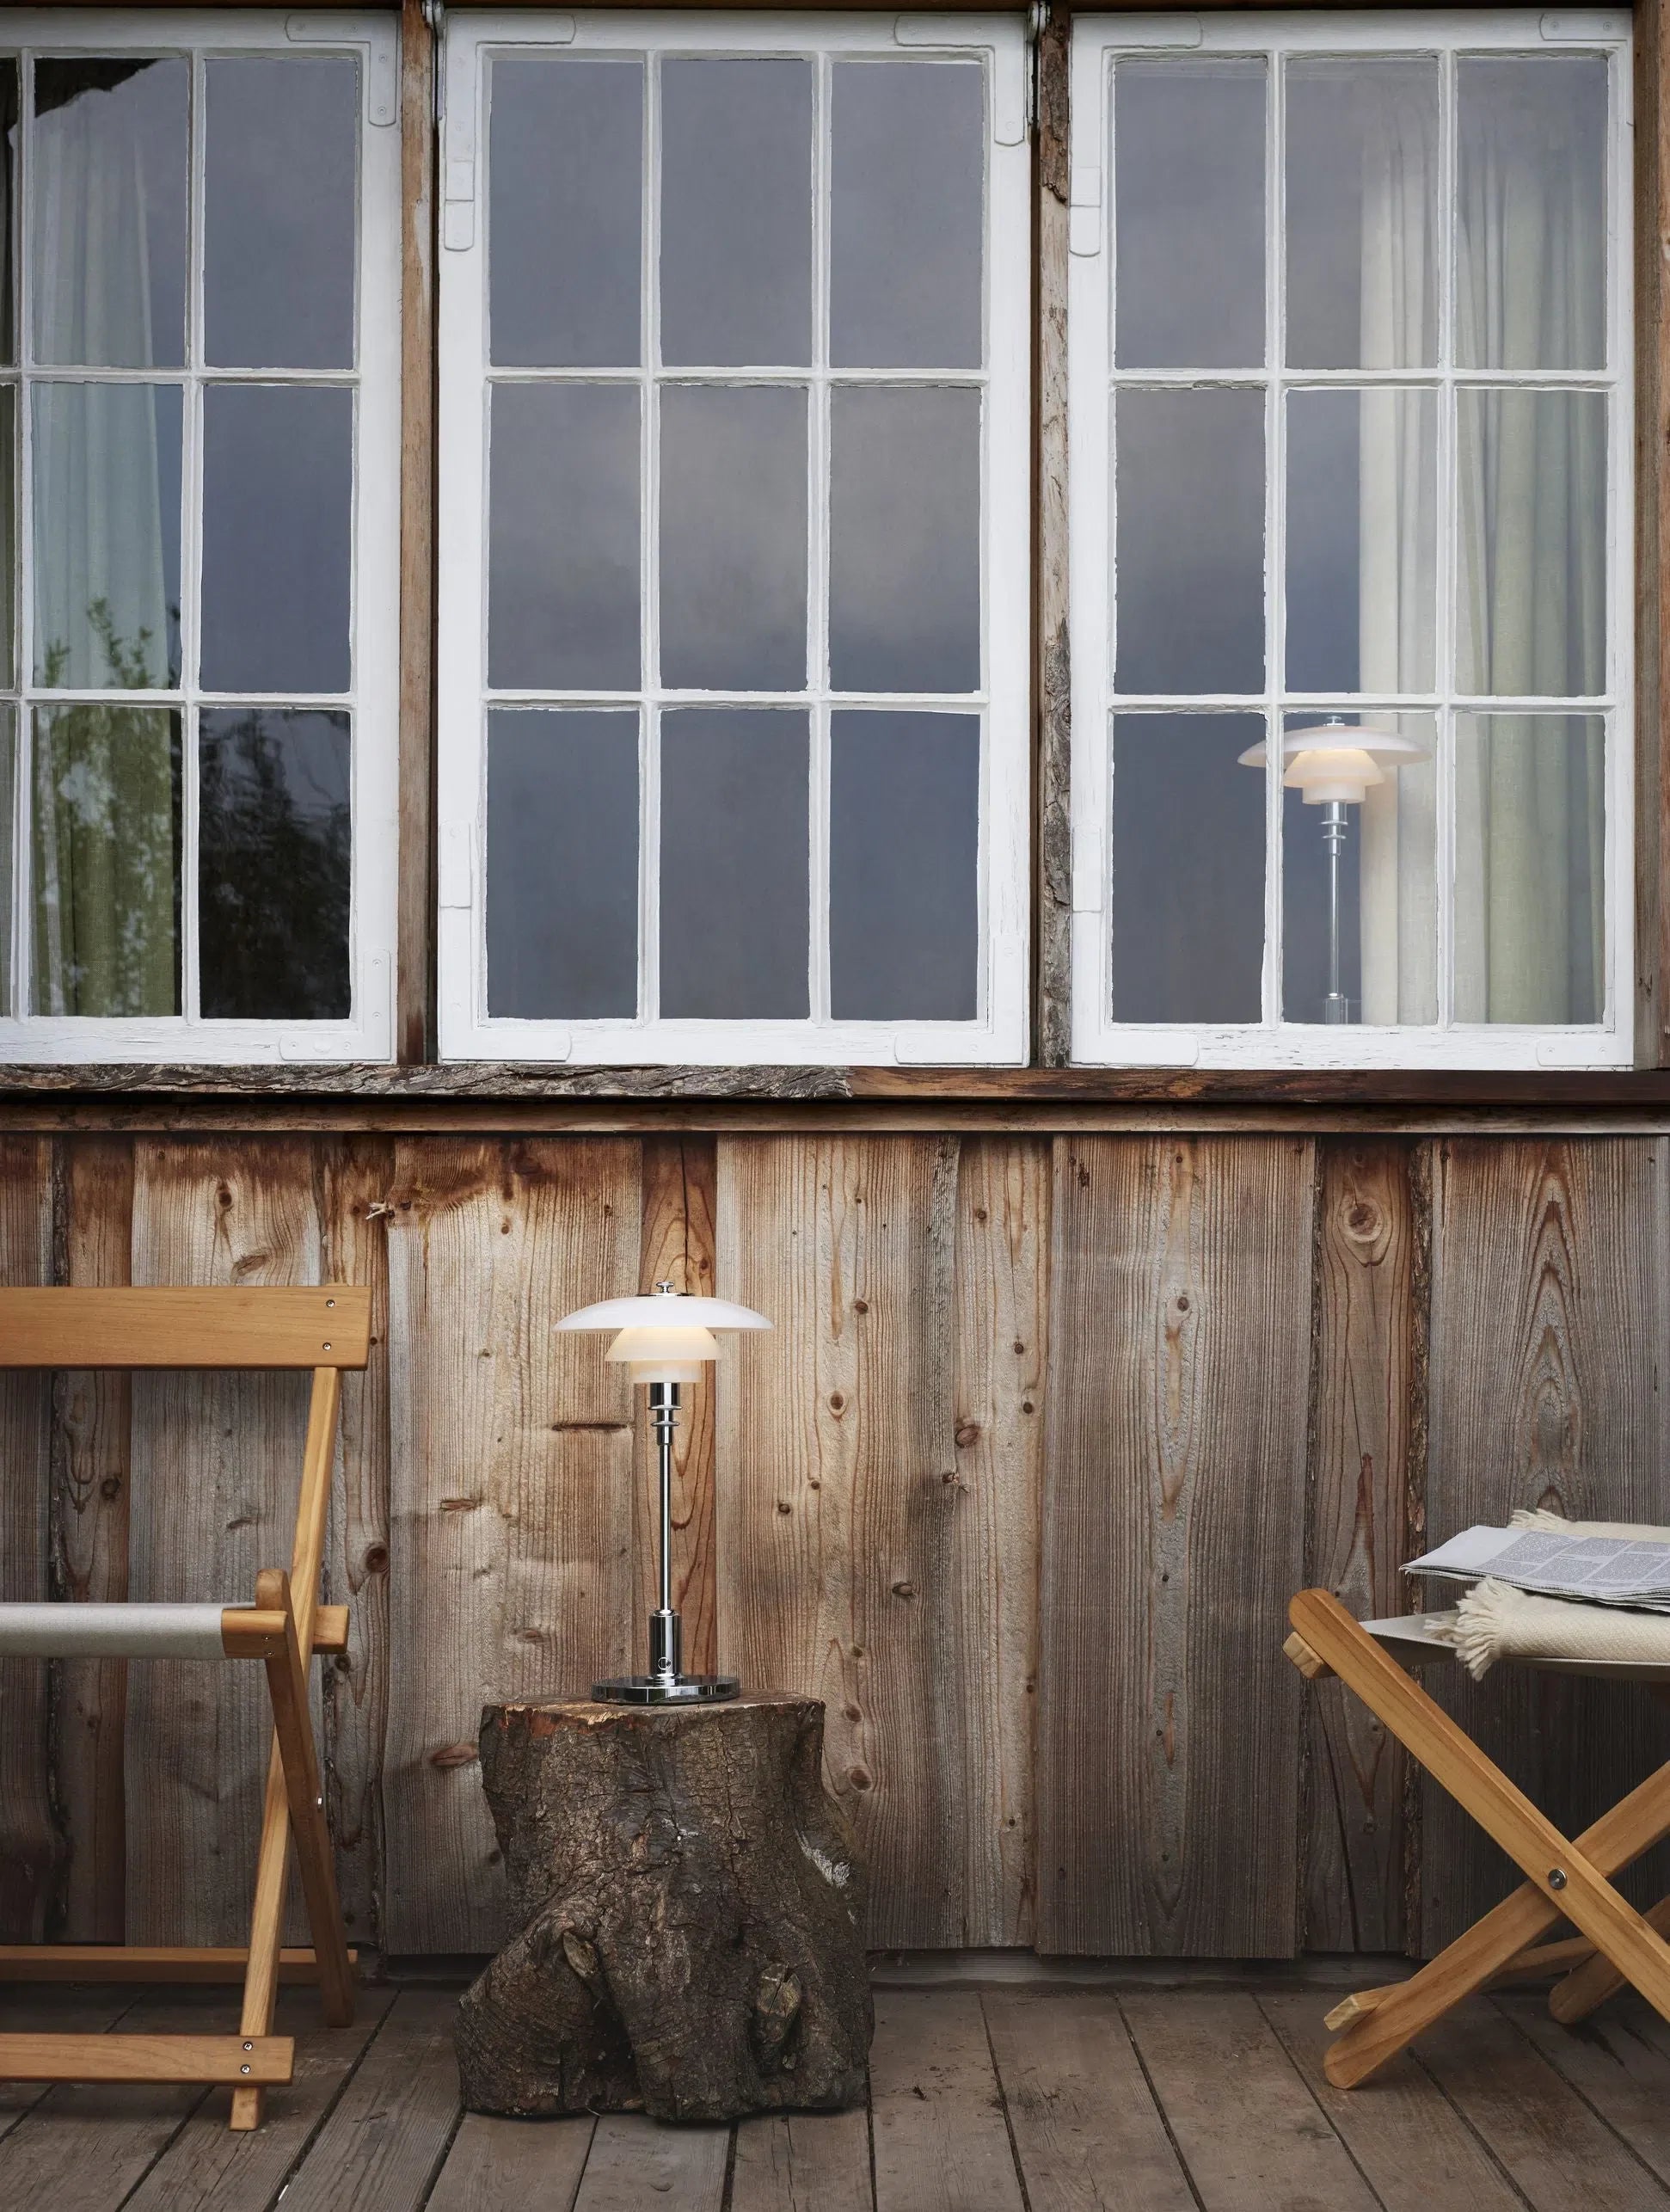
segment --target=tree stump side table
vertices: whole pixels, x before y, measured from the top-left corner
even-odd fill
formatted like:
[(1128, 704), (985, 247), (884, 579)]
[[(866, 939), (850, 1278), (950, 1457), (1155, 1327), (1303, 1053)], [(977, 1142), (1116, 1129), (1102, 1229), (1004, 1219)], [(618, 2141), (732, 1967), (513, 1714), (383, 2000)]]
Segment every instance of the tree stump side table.
[(765, 1693), (711, 1705), (639, 1707), (587, 1701), (485, 1706), (480, 1732), (481, 1773), (507, 1870), (513, 1936), (462, 2000), (456, 2037), (465, 2104), (477, 2111), (527, 2116), (638, 2110), (670, 2121), (714, 2122), (783, 2108), (838, 2109), (863, 2101), (873, 2015), (863, 1941), (865, 1882), (850, 1828), (821, 1784), (824, 1705), (816, 1699)]

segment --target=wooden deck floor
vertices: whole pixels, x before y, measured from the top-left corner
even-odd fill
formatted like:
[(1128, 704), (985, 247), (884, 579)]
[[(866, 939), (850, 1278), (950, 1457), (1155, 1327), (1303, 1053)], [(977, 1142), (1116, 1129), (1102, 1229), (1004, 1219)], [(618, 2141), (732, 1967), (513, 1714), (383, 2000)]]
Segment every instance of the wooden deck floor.
[[(1476, 2003), (1376, 2084), (1348, 2096), (1327, 2089), (1318, 2069), (1328, 1990), (1262, 1982), (1244, 1988), (880, 1989), (869, 2112), (752, 2122), (737, 2129), (673, 2129), (629, 2117), (525, 2124), (460, 2115), (450, 2037), (454, 1992), (427, 1986), (366, 1992), (360, 2022), (350, 2031), (319, 2033), (301, 1992), (285, 1998), (288, 2024), (302, 2037), (296, 2082), (272, 2096), (270, 2121), (256, 2135), (229, 2135), (223, 2093), (148, 2088), (0, 2089), (0, 2208), (16, 2212), (1639, 2212), (1670, 2205), (1670, 2027), (1630, 2000), (1612, 2008), (1588, 2031), (1571, 2036), (1550, 2024), (1530, 1994)], [(0, 2010), (8, 2028), (52, 2017), (62, 2028), (202, 2023), (202, 1998), (58, 1991), (5, 1993)]]

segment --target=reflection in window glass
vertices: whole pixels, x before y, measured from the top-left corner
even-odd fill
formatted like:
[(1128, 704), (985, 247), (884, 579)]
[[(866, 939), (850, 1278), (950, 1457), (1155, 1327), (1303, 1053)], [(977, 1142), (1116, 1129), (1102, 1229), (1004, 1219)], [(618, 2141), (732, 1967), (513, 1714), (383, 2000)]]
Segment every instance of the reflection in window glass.
[(813, 227), (812, 171), (814, 71), (809, 62), (793, 59), (668, 59), (661, 71), (660, 356), (675, 366), (805, 365), (811, 360)]
[(341, 692), (351, 685), (351, 591), (353, 394), (346, 389), (320, 385), (221, 384), (207, 386), (203, 394), (203, 561), (200, 662), (202, 685), (211, 691)]
[(182, 58), (40, 58), (35, 63), (32, 195), (34, 353), (40, 363), (134, 368), (181, 366), (185, 359), (185, 324), (189, 65)]
[(180, 1012), (179, 865), (181, 828), (181, 720), (173, 710), (132, 707), (114, 700), (35, 710), (33, 729), (31, 905), (34, 956), (34, 1012), (102, 1017), (173, 1015)]
[(1264, 780), (1239, 765), (1239, 755), (1264, 737), (1263, 720), (1256, 715), (1127, 714), (1114, 719), (1112, 791), (1112, 1012), (1115, 1020), (1155, 1023), (1178, 1022), (1240, 1023), (1259, 1018), (1264, 928)]
[(612, 690), (635, 689), (640, 678), (639, 396), (634, 385), (500, 384), (492, 391), (488, 575), (488, 680), (494, 686)]
[(581, 1019), (633, 1017), (638, 997), (639, 726), (637, 710), (500, 710), (488, 715), (486, 908), (488, 1013), (494, 1017)]
[(1385, 368), (1430, 366), (1437, 360), (1439, 270), (1437, 206), (1441, 150), (1440, 70), (1436, 56), (1372, 58), (1299, 57), (1287, 68), (1286, 188), (1288, 359), (1295, 367), (1312, 369)]
[(15, 299), (15, 278), (13, 262), (14, 212), (17, 187), (17, 138), (20, 111), (18, 62), (13, 58), (0, 56), (0, 363), (11, 364), (16, 360)]
[(18, 393), (15, 384), (0, 387), (0, 685), (9, 690), (17, 679), (17, 658), (15, 630), (16, 595), (16, 421)]
[(980, 395), (975, 389), (836, 388), (832, 394), (829, 572), (830, 680), (838, 691), (975, 691), (980, 683)]
[(10, 704), (0, 705), (0, 820), (4, 822), (6, 833), (0, 839), (0, 1015), (13, 1012), (11, 996), (13, 858), (11, 825), (15, 818), (16, 759), (16, 713)]
[(1255, 691), (1264, 682), (1264, 397), (1258, 390), (1208, 389), (1176, 390), (1121, 389), (1115, 400), (1116, 465), (1117, 688), (1126, 693)]
[(1602, 392), (1472, 388), (1457, 392), (1457, 625), (1458, 685), (1464, 693), (1525, 697), (1598, 694), (1606, 689), (1606, 397)]
[(1117, 270), (1115, 359), (1120, 367), (1251, 366), (1262, 363), (1266, 353), (1263, 229), (1267, 69), (1262, 58), (1221, 60), (1122, 59), (1115, 68), (1113, 124), (1114, 215)]
[(1454, 992), (1457, 1018), (1465, 1023), (1595, 1023), (1605, 1015), (1605, 745), (1602, 717), (1554, 715), (1460, 715), (1456, 724), (1456, 835), (1458, 848)]
[(354, 353), (356, 185), (359, 105), (358, 65), (346, 56), (211, 58), (206, 69), (205, 348), (208, 362), (226, 366), (341, 368), (352, 366)]
[(805, 1018), (808, 1012), (809, 720), (804, 710), (703, 709), (667, 711), (661, 720), (660, 1012), (671, 1018)]
[(35, 681), (52, 687), (165, 688), (179, 681), (181, 391), (178, 385), (64, 382), (34, 384), (33, 533)]
[[(1284, 747), (1282, 872), (1283, 1015), (1290, 1022), (1431, 1023), (1438, 1013), (1436, 935), (1436, 723), (1431, 715), (1321, 716), (1313, 711), (1287, 716)], [(1333, 882), (1337, 851), (1337, 910)]]
[(1601, 56), (1569, 53), (1462, 57), (1457, 63), (1456, 345), (1463, 368), (1599, 370), (1606, 366), (1606, 146), (1608, 66)]
[(1287, 397), (1286, 648), (1287, 686), (1297, 691), (1427, 691), (1434, 684), (1437, 587), (1437, 395), (1432, 391), (1382, 386), (1366, 390), (1296, 390)]
[(837, 1019), (973, 1021), (978, 1011), (980, 723), (973, 715), (838, 711), (831, 717), (829, 945), (832, 1011)]
[(807, 393), (803, 387), (668, 385), (660, 395), (660, 649), (662, 681), (672, 688), (800, 690), (807, 673)]
[(644, 75), (642, 62), (547, 54), (498, 56), (492, 61), (488, 218), (491, 359), (501, 366), (635, 366), (640, 362), (641, 276), (640, 252)]
[(982, 71), (971, 62), (836, 62), (832, 70), (832, 127), (830, 359), (836, 366), (975, 368), (982, 362), (982, 258), (985, 115)]
[(201, 711), (198, 736), (200, 992), (201, 1014), (209, 1018), (344, 1019), (350, 1014), (351, 746), (348, 715), (252, 708)]

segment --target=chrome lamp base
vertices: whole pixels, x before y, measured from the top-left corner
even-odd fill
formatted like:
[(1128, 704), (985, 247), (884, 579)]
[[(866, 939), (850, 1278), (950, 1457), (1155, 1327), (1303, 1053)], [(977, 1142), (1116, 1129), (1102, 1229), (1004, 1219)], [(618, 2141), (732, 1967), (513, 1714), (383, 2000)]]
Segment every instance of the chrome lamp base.
[(684, 1674), (681, 1670), (682, 1625), (679, 1613), (666, 1605), (649, 1613), (649, 1669), (646, 1674), (608, 1679), (593, 1683), (592, 1694), (597, 1701), (651, 1705), (725, 1700), (739, 1695), (740, 1681), (734, 1677)]

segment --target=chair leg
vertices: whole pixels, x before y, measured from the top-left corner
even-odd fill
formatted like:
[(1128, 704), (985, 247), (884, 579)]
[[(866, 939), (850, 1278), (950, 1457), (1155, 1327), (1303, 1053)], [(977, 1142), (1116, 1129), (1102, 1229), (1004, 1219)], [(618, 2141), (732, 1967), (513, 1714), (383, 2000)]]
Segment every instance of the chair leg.
[[(291, 1828), (294, 1828), (327, 2023), (344, 2025), (353, 2018), (353, 1978), (324, 1819), (288, 1576), (274, 1569), (257, 1576), (256, 1608), (281, 1612), (286, 1623), (284, 1650), (268, 1654), (265, 1662), (275, 1725), (269, 1760), (241, 2020), (241, 2035), (253, 2040), (270, 2032), (276, 2002)], [(239, 2087), (233, 2091), (230, 2127), (240, 2132), (260, 2126), (265, 2103), (261, 2089)]]
[(1563, 1914), (1667, 2016), (1670, 2018), (1670, 1945), (1624, 1902), (1606, 1877), (1670, 1829), (1670, 1767), (1661, 1770), (1573, 1845), (1547, 1820), (1328, 1592), (1312, 1590), (1293, 1599), (1289, 1617), (1305, 1644), (1355, 1692), (1391, 1732), (1531, 1877), (1526, 1885), (1348, 2028), (1326, 2055), (1325, 2071), (1337, 2086), (1350, 2086), (1366, 2078), (1421, 2031), (1490, 1979)]

